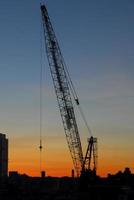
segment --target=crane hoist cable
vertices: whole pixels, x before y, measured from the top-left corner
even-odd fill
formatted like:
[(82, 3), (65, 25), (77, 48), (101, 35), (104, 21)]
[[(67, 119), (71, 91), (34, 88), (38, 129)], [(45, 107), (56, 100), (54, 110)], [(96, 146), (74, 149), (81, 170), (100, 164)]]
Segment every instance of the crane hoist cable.
[(40, 114), (40, 119), (38, 120), (40, 120), (39, 124), (40, 122), (39, 133), (39, 146), (40, 156), (39, 167), (41, 173), (42, 170), (42, 148), (43, 150), (42, 141), (42, 120), (43, 116), (42, 107), (42, 102), (43, 86), (43, 65), (42, 50), (43, 48), (42, 35), (43, 30), (42, 32), (42, 27), (41, 16), (40, 18), (40, 101), (39, 99), (40, 103), (40, 112), (39, 110)]

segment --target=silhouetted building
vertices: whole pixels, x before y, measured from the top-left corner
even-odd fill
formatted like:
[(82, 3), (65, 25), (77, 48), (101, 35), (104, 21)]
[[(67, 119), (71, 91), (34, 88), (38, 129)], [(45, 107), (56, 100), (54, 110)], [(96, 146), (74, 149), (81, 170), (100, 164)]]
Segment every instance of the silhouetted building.
[(4, 177), (8, 175), (8, 139), (7, 139), (5, 134), (0, 133), (0, 177)]
[(20, 174), (16, 171), (9, 171), (9, 177), (18, 177), (19, 175)]
[(46, 177), (45, 171), (41, 171), (41, 178), (45, 178), (45, 175)]
[(71, 173), (71, 177), (74, 178), (74, 170), (72, 169)]

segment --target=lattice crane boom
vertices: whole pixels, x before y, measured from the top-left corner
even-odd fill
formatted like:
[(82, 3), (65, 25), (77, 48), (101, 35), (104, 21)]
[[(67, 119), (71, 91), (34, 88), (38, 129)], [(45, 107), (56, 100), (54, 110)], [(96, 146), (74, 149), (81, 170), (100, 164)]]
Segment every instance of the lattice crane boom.
[(41, 5), (41, 9), (43, 25), (45, 39), (47, 55), (51, 73), (56, 94), (59, 107), (62, 120), (68, 145), (71, 155), (73, 162), (77, 175), (78, 177), (80, 174), (80, 172), (82, 168), (83, 160), (83, 155), (81, 143), (77, 125), (75, 117), (74, 110), (72, 102), (71, 97), (69, 86), (69, 82), (67, 77), (67, 73), (66, 73), (64, 60), (61, 53), (52, 25), (46, 8), (45, 5)]

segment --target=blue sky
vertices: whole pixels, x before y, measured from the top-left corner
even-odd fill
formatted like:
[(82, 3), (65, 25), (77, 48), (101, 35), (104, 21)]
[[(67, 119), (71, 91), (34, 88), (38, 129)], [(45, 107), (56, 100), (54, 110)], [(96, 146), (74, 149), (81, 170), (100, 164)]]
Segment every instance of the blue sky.
[[(134, 28), (133, 24), (134, 20), (134, 4), (133, 0), (71, 0), (66, 1), (60, 0), (46, 0), (46, 5), (58, 39), (61, 49), (80, 99), (82, 107), (94, 135), (98, 137), (99, 143), (99, 165), (102, 169), (101, 159), (107, 159), (108, 155), (104, 152), (110, 152), (111, 159), (118, 154), (118, 160), (125, 160), (121, 167), (128, 165), (133, 169), (134, 157), (129, 156), (134, 149), (133, 143), (134, 137), (134, 75)], [(0, 0), (0, 25), (1, 23), (0, 52), (1, 57), (0, 64), (0, 89), (1, 93), (0, 110), (1, 110), (0, 121), (1, 132), (7, 133), (10, 139), (11, 151), (10, 159), (13, 163), (16, 157), (12, 152), (18, 149), (13, 141), (23, 141), (21, 145), (21, 151), (25, 147), (29, 153), (38, 145), (39, 129), (39, 85), (40, 63), (41, 29), (41, 19), (39, 7), (40, 2), (36, 0), (16, 0), (8, 1)], [(47, 151), (49, 151), (49, 146), (53, 144), (52, 140), (61, 141), (66, 145), (64, 134), (60, 117), (51, 79), (45, 51), (44, 53), (44, 101), (43, 108), (44, 124), (43, 136), (47, 147)], [(82, 141), (84, 146), (88, 135), (76, 110), (77, 119), (81, 134)], [(120, 166), (117, 161), (115, 168), (117, 170)], [(123, 154), (126, 149), (127, 154)]]

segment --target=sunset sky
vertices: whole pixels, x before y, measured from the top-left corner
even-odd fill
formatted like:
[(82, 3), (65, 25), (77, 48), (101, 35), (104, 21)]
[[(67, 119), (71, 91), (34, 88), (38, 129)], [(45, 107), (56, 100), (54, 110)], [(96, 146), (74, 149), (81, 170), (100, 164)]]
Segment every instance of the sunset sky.
[[(57, 38), (77, 92), (84, 112), (92, 132), (93, 136), (98, 137), (98, 174), (104, 176), (108, 173), (114, 173), (128, 166), (134, 172), (134, 75), (134, 0), (45, 0), (46, 4)], [(0, 132), (6, 134), (9, 139), (9, 171), (14, 170), (38, 177), (40, 168), (39, 163), (40, 157), (39, 153), (40, 107), (40, 89), (41, 25), (40, 0), (0, 0), (0, 94)], [(58, 107), (45, 51), (44, 50), (43, 66), (44, 64), (43, 85), (43, 126), (42, 137), (43, 141), (42, 162), (42, 170), (45, 170), (47, 175), (52, 176), (58, 176), (71, 175), (71, 170), (73, 166), (66, 140)], [(89, 135), (76, 107), (76, 116), (83, 148), (84, 154), (87, 146), (87, 139)], [(43, 45), (45, 50), (44, 40)]]

